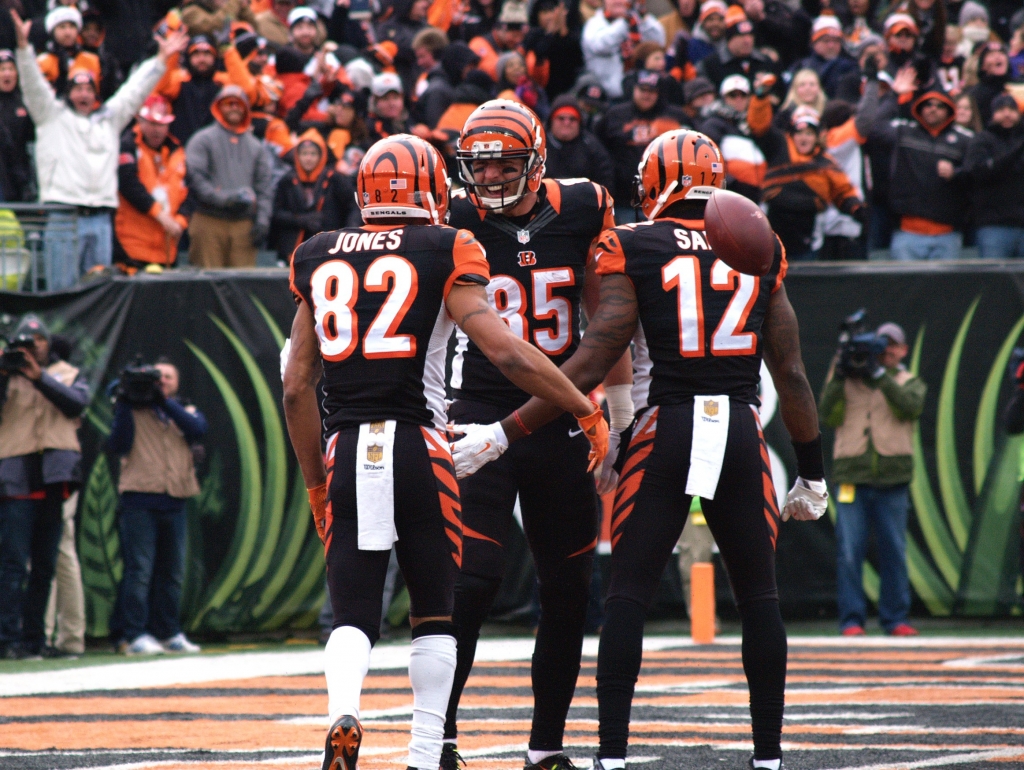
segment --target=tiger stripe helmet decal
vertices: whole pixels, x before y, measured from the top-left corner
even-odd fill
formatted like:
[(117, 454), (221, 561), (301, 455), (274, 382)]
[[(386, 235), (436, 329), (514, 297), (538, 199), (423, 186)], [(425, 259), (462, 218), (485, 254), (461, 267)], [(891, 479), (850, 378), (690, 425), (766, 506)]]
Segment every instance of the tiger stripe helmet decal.
[(647, 219), (654, 219), (671, 204), (686, 199), (707, 199), (715, 189), (725, 189), (725, 167), (719, 148), (711, 138), (699, 132), (686, 129), (678, 129), (661, 134), (648, 145), (639, 164), (634, 183), (633, 205), (641, 207)]
[[(460, 134), (456, 156), (461, 181), (465, 185), (469, 200), (477, 207), (486, 210), (501, 211), (513, 207), (529, 192), (536, 192), (540, 189), (546, 157), (546, 137), (540, 121), (530, 109), (514, 101), (503, 99), (493, 99), (479, 106), (468, 118)], [(520, 175), (506, 181), (499, 190), (479, 184), (474, 174), (474, 161), (521, 158), (525, 164)], [(509, 188), (514, 186), (514, 190), (510, 193)]]
[(450, 189), (450, 181), (443, 158), (433, 146), (418, 137), (406, 134), (397, 134), (378, 141), (365, 154), (358, 169), (356, 199), (365, 223), (378, 219), (405, 218), (425, 219), (429, 224), (444, 224), (447, 220)]

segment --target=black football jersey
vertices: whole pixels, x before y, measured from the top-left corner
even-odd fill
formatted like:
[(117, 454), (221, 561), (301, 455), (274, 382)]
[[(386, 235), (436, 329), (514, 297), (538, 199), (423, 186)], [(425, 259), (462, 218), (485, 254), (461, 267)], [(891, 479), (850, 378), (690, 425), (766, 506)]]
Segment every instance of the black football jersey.
[[(485, 249), (491, 274), (487, 289), (491, 304), (515, 334), (547, 354), (559, 366), (573, 354), (580, 339), (580, 312), (585, 270), (593, 255), (593, 243), (603, 230), (614, 226), (612, 197), (604, 187), (588, 180), (544, 180), (538, 195), (538, 202), (529, 221), (491, 214), (476, 208), (461, 192), (452, 197), (450, 225), (472, 232)], [(523, 404), (530, 396), (510, 382), (461, 331), (457, 331), (457, 344), (452, 367), (451, 387), (455, 396), (513, 409)]]
[(367, 422), (390, 419), (444, 429), (446, 421), (444, 378), (447, 343), (454, 326), (443, 303), (455, 281), (486, 284), (489, 276), (485, 253), (471, 233), (444, 226), (418, 225), (368, 225), (321, 233), (299, 246), (292, 259), (291, 288), (313, 311), (324, 370), (324, 426), (326, 433)]
[(634, 373), (633, 400), (637, 410), (650, 405), (680, 404), (696, 395), (725, 395), (739, 402), (760, 405), (757, 397), (761, 362), (761, 329), (771, 294), (781, 286), (787, 267), (785, 252), (777, 238), (772, 268), (762, 277), (741, 274), (716, 257), (708, 244), (703, 220), (662, 219), (617, 227), (601, 236), (596, 252), (598, 274), (626, 274), (635, 288), (640, 322), (634, 339)]

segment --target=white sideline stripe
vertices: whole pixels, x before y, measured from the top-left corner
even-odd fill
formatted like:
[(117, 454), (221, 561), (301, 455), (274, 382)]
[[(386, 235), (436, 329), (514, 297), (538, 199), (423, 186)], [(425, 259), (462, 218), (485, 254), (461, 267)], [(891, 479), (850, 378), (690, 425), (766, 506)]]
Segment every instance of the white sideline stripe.
[(951, 755), (912, 762), (884, 763), (868, 765), (853, 765), (833, 770), (911, 770), (918, 768), (938, 767), (1007, 758), (1021, 755), (1024, 751), (1024, 747), (1014, 749), (1003, 749)]
[[(0, 697), (175, 686), (273, 676), (318, 675), (323, 673), (323, 649), (298, 652), (257, 652), (215, 653), (155, 660), (134, 661), (37, 672), (10, 673), (0, 677)], [(856, 638), (815, 636), (789, 638), (789, 647), (902, 648), (974, 647), (979, 648), (1006, 647), (1024, 650), (1024, 639), (1008, 637), (913, 637), (909, 638), (871, 637)], [(522, 661), (531, 660), (534, 645), (533, 638), (480, 640), (475, 660), (482, 662)], [(403, 669), (408, 667), (410, 644), (377, 645), (371, 653), (370, 669), (375, 670)], [(696, 646), (688, 636), (652, 636), (644, 639), (643, 650), (652, 652)], [(992, 658), (959, 658), (960, 666), (998, 663), (997, 658), (1009, 658), (1018, 656), (996, 656)], [(592, 657), (597, 655), (599, 637), (591, 636), (584, 640), (583, 654)], [(739, 645), (740, 636), (720, 636), (716, 643), (724, 645)]]

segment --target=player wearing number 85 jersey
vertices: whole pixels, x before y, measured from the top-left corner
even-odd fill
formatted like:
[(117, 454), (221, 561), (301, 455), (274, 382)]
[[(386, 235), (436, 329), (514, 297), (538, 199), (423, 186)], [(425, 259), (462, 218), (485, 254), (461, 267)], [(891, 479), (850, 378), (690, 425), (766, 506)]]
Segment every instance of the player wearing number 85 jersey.
[[(456, 587), (455, 620), (458, 630), (458, 665), (447, 717), (442, 768), (457, 767), (457, 714), (461, 693), (472, 667), (478, 636), (504, 574), (506, 548), (518, 495), (524, 530), (537, 568), (541, 613), (533, 661), (534, 713), (526, 765), (566, 766), (562, 743), (565, 721), (577, 680), (598, 524), (595, 485), (588, 466), (587, 447), (571, 418), (556, 421), (460, 483), (465, 537), (462, 565)], [(516, 102), (496, 100), (482, 104), (468, 119), (459, 138), (457, 157), (465, 191), (453, 195), (451, 223), (473, 233), (486, 249), (491, 270), (487, 291), (491, 302), (516, 337), (531, 344), (558, 365), (568, 358), (579, 343), (581, 303), (588, 291), (595, 307), (598, 281), (593, 262), (593, 246), (602, 230), (613, 225), (613, 201), (605, 188), (588, 180), (544, 180), (545, 134), (534, 114)], [(454, 464), (461, 477), (500, 454), (506, 446), (496, 421), (527, 401), (528, 395), (493, 365), (466, 334), (459, 334), (451, 382), (456, 400), (448, 411), (453, 423), (472, 423)], [(631, 419), (628, 359), (618, 378), (607, 382), (613, 432)]]
[[(442, 158), (431, 146), (413, 136), (397, 135), (378, 142), (365, 155), (356, 180), (365, 225), (317, 235), (298, 248), (292, 258), (292, 287), (298, 300), (284, 382), (286, 417), (290, 436), (309, 491), (316, 527), (324, 543), (335, 626), (327, 645), (325, 666), (331, 726), (325, 748), (323, 770), (355, 770), (363, 730), (358, 720), (359, 693), (380, 624), (381, 599), (390, 550), (394, 544), (411, 596), (412, 649), (409, 668), (414, 697), (409, 766), (422, 770), (435, 770), (440, 759), (443, 719), (455, 666), (454, 628), (451, 621), (455, 575), (463, 553), (459, 494), (444, 429), (444, 361), (454, 321), (493, 362), (527, 391), (551, 400), (579, 416), (580, 429), (594, 442), (595, 461), (603, 459), (607, 430), (600, 412), (538, 351), (515, 337), (488, 304), (485, 288), (490, 273), (483, 249), (470, 233), (445, 226), (449, 183)], [(322, 377), (326, 417), (321, 427), (315, 389)], [(321, 428), (327, 436), (326, 458), (320, 454)]]
[[(787, 643), (779, 609), (774, 560), (778, 527), (790, 515), (799, 519), (817, 518), (825, 508), (821, 445), (814, 398), (804, 373), (795, 316), (784, 289), (785, 253), (778, 242), (771, 271), (761, 278), (740, 274), (718, 259), (708, 245), (703, 222), (705, 202), (725, 182), (719, 148), (705, 135), (684, 130), (665, 133), (649, 144), (638, 169), (636, 202), (651, 220), (612, 229), (601, 237), (597, 249), (601, 301), (577, 352), (561, 367), (582, 390), (598, 382), (632, 340), (635, 352), (633, 398), (637, 415), (630, 441), (620, 455), (621, 471), (613, 509), (611, 574), (597, 667), (600, 744), (595, 769), (612, 770), (625, 766), (631, 700), (640, 666), (644, 620), (666, 562), (684, 526), (693, 495), (701, 497), (701, 508), (721, 552), (743, 623), (742, 659), (749, 686), (755, 767), (780, 768)], [(757, 412), (757, 390), (762, 353), (778, 389), (782, 416), (795, 445), (799, 478), (780, 516)], [(519, 410), (518, 418), (501, 421), (513, 438), (550, 418), (552, 408), (535, 399)]]

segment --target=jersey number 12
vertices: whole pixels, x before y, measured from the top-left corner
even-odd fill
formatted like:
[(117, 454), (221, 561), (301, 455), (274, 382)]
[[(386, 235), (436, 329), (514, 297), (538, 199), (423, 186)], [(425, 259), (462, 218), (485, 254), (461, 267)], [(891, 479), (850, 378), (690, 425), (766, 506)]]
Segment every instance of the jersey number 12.
[[(711, 355), (716, 356), (751, 355), (756, 352), (756, 333), (743, 331), (749, 314), (757, 298), (759, 285), (759, 277), (739, 273), (720, 260), (715, 260), (710, 271), (711, 289), (718, 291), (733, 291), (733, 295), (711, 338)], [(662, 286), (667, 291), (678, 290), (678, 311), (680, 355), (684, 357), (703, 357), (705, 353), (705, 324), (702, 294), (700, 260), (693, 256), (679, 256), (662, 267)]]

